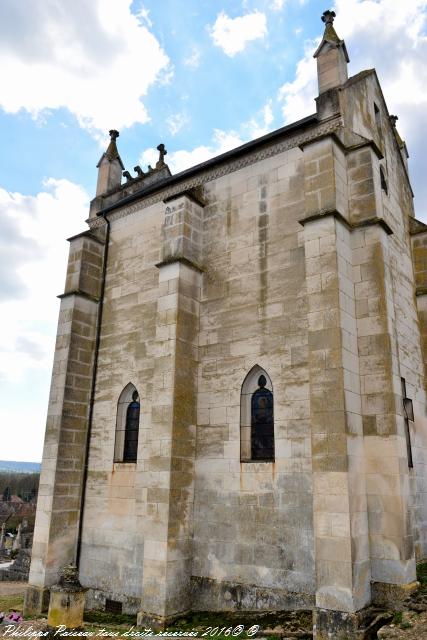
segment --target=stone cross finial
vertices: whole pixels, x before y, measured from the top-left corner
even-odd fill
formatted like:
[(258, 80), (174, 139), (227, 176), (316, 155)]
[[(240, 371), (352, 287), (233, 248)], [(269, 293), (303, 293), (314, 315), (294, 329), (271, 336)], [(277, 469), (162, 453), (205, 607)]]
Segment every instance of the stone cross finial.
[(157, 150), (159, 151), (159, 159), (157, 163), (156, 164), (156, 169), (159, 169), (165, 166), (164, 157), (167, 153), (167, 151), (164, 144), (162, 143), (157, 146)]
[(321, 17), (321, 19), (325, 24), (326, 25), (331, 24), (332, 26), (335, 16), (336, 18), (336, 15), (334, 11), (326, 10)]
[(118, 138), (120, 134), (119, 133), (117, 130), (110, 130), (109, 133), (111, 140), (114, 141)]

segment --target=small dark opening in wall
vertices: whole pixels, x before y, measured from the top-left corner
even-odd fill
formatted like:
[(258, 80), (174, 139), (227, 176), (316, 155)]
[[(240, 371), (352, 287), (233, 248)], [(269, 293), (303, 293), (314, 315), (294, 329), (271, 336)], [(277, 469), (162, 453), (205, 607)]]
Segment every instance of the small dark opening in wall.
[(375, 122), (378, 133), (381, 139), (382, 134), (381, 121), (381, 115), (380, 110), (376, 103), (374, 103), (374, 108)]
[(406, 439), (407, 451), (408, 467), (413, 469), (413, 459), (411, 437), (409, 421), (414, 421), (414, 417), (413, 406), (412, 400), (407, 397), (406, 382), (404, 378), (401, 378), (402, 394), (403, 408), (403, 412), (405, 427), (405, 435)]
[(382, 190), (388, 195), (388, 189), (387, 182), (385, 176), (384, 171), (382, 167), (380, 167), (380, 171), (381, 185)]
[(122, 614), (122, 603), (118, 601), (115, 601), (110, 599), (106, 599), (105, 606), (105, 612), (106, 612), (114, 614)]

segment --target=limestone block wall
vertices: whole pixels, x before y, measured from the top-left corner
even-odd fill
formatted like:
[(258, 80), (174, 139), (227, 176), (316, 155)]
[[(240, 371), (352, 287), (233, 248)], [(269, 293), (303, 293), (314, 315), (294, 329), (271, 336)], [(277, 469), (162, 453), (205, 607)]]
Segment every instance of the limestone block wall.
[(384, 158), (379, 163), (386, 180), (387, 189), (381, 188), (381, 194), (384, 217), (389, 223), (393, 233), (388, 236), (388, 246), (391, 296), (394, 308), (394, 329), (398, 362), (398, 367), (394, 372), (394, 391), (396, 395), (397, 415), (397, 432), (406, 447), (405, 428), (402, 406), (402, 386), (400, 378), (405, 380), (407, 396), (413, 400), (415, 420), (409, 424), (413, 463), (413, 468), (406, 467), (409, 485), (408, 492), (408, 526), (412, 532), (417, 560), (426, 557), (427, 549), (425, 540), (427, 520), (426, 471), (427, 442), (425, 410), (426, 403), (425, 382), (425, 369), (422, 352), (422, 322), (417, 312), (417, 306), (414, 302), (415, 287), (418, 286), (413, 266), (409, 231), (410, 227), (410, 218), (414, 215), (412, 195), (393, 129), (390, 127), (386, 111), (380, 108), (380, 135)]
[[(410, 392), (415, 401), (414, 408), (416, 415), (416, 429), (412, 428), (411, 433), (416, 473), (415, 494), (415, 517), (417, 534), (415, 544), (417, 558), (422, 559), (427, 557), (427, 514), (426, 510), (427, 498), (427, 472), (426, 459), (427, 437), (427, 422), (423, 403), (425, 395), (426, 385), (427, 347), (427, 280), (426, 276), (427, 270), (427, 235), (424, 231), (412, 236), (413, 260), (416, 289), (416, 300), (418, 315), (421, 347), (424, 361), (424, 389), (417, 385), (415, 391), (409, 386)], [(409, 383), (411, 386), (413, 376), (407, 374)]]
[[(385, 220), (388, 226), (385, 231), (370, 229), (353, 235), (355, 279), (362, 389), (364, 396), (364, 419), (365, 441), (368, 447), (374, 429), (379, 437), (367, 457), (374, 456), (369, 464), (378, 471), (378, 450), (384, 450), (384, 459), (390, 456), (390, 439), (395, 441), (393, 447), (394, 462), (389, 461), (385, 477), (396, 482), (396, 494), (402, 500), (400, 533), (406, 541), (403, 548), (397, 544), (392, 554), (406, 565), (415, 543), (417, 558), (426, 556), (425, 538), (427, 502), (425, 492), (426, 481), (425, 388), (420, 326), (414, 301), (415, 281), (411, 257), (409, 222), (413, 212), (412, 196), (405, 167), (379, 84), (374, 73), (364, 72), (348, 82), (340, 97), (345, 123), (355, 132), (375, 142), (376, 149), (361, 148), (350, 154), (348, 171), (351, 221), (360, 225), (374, 218)], [(407, 394), (414, 402), (415, 422), (409, 424), (414, 468), (408, 468), (402, 398), (402, 377), (406, 383)], [(375, 501), (370, 519), (371, 533), (376, 536), (380, 511), (396, 513), (393, 506), (384, 504), (385, 497)], [(371, 549), (373, 556), (389, 557), (385, 549), (377, 550), (375, 543)], [(385, 522), (384, 529), (392, 537), (393, 525)]]
[[(279, 608), (312, 602), (315, 588), (313, 527), (306, 279), (302, 227), (297, 223), (304, 210), (303, 152), (296, 148), (206, 184), (205, 191), (208, 203), (204, 210), (203, 281), (200, 310), (197, 440), (194, 518), (193, 573), (195, 585), (193, 606), (200, 609), (249, 608)], [(240, 462), (240, 392), (245, 376), (256, 363), (267, 371), (273, 385), (276, 459), (274, 463)]]
[[(418, 560), (427, 557), (426, 533), (427, 529), (427, 496), (426, 492), (427, 472), (426, 462), (427, 452), (425, 366), (422, 353), (422, 332), (423, 322), (422, 313), (414, 302), (414, 277), (408, 235), (408, 217), (401, 219), (406, 228), (401, 233), (397, 232), (389, 238), (391, 276), (392, 280), (396, 322), (395, 329), (400, 368), (400, 377), (405, 380), (407, 397), (413, 400), (415, 421), (408, 422), (413, 463), (413, 468), (408, 468), (409, 480), (409, 499), (410, 513), (408, 517), (413, 532), (416, 556)], [(395, 392), (398, 396), (399, 415), (398, 422), (398, 433), (405, 435), (405, 427), (402, 406), (402, 389), (397, 375), (395, 379)]]
[[(111, 223), (110, 243), (100, 344), (98, 372), (95, 399), (83, 533), (80, 577), (83, 585), (91, 588), (88, 595), (88, 606), (103, 609), (106, 597), (124, 602), (123, 611), (136, 613), (140, 607), (144, 545), (142, 524), (147, 512), (147, 490), (143, 485), (142, 479), (148, 457), (155, 454), (149, 444), (152, 411), (153, 381), (158, 283), (158, 270), (155, 265), (159, 262), (161, 228), (163, 221), (163, 205), (156, 205)], [(113, 463), (117, 404), (120, 393), (129, 382), (133, 383), (139, 392), (141, 407), (137, 463)]]
[[(408, 229), (413, 204), (397, 146), (374, 76), (365, 76), (358, 88), (373, 111), (350, 112), (346, 123), (375, 140), (375, 147), (348, 131), (341, 139), (326, 136), (211, 180), (204, 185), (204, 204), (187, 191), (112, 221), (83, 533), (81, 580), (89, 588), (89, 605), (103, 608), (106, 596), (124, 602), (126, 611), (139, 612), (141, 622), (157, 616), (167, 617), (180, 609), (276, 608), (313, 605), (353, 612), (370, 600), (370, 582), (409, 583), (414, 577), (414, 541), (418, 557), (424, 556), (427, 515), (425, 501), (424, 371), (418, 321), (413, 299), (413, 276)], [(274, 398), (275, 462), (240, 462), (240, 395), (244, 378), (256, 364), (264, 369), (271, 379)], [(141, 401), (138, 463), (113, 463), (117, 399), (129, 381), (137, 387)], [(414, 399), (416, 421), (410, 425), (415, 467), (408, 470), (401, 379), (406, 379), (408, 396)], [(356, 82), (345, 89), (356, 101)], [(378, 117), (374, 102), (383, 109)]]

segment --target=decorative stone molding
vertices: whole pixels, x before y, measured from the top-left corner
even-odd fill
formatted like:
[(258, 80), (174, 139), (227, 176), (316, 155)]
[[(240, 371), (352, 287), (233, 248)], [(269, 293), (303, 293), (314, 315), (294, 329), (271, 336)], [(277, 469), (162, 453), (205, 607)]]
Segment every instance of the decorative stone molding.
[[(341, 118), (334, 118), (318, 125), (312, 130), (299, 135), (295, 135), (280, 142), (251, 153), (231, 162), (203, 171), (192, 177), (168, 188), (162, 189), (150, 196), (145, 197), (141, 192), (141, 200), (112, 212), (108, 215), (110, 222), (127, 216), (149, 206), (168, 199), (187, 190), (194, 188), (250, 165), (283, 152), (337, 131), (342, 125)], [(104, 222), (100, 215), (95, 219), (88, 219), (87, 222), (92, 229), (102, 226)]]

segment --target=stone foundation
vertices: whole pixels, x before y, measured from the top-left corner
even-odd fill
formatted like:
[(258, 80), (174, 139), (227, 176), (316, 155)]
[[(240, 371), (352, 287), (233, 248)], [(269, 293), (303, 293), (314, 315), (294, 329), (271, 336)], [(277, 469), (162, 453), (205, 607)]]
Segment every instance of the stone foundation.
[(110, 599), (122, 603), (122, 614), (135, 615), (139, 612), (141, 605), (141, 598), (133, 597), (120, 593), (104, 591), (95, 589), (89, 589), (86, 593), (86, 600), (85, 609), (88, 610), (105, 611), (106, 599)]
[(362, 612), (352, 613), (322, 609), (316, 608), (313, 613), (313, 637), (317, 640), (337, 640), (341, 639), (350, 640), (361, 636), (357, 633), (362, 625)]
[(289, 592), (285, 590), (252, 585), (218, 581), (210, 578), (193, 576), (191, 580), (192, 588), (192, 611), (271, 611), (301, 609), (311, 609), (315, 603), (315, 594)]
[(147, 612), (143, 611), (139, 611), (137, 617), (137, 626), (143, 628), (147, 629), (151, 629), (154, 631), (162, 631), (175, 622), (179, 618), (189, 614), (190, 612), (188, 609), (172, 616), (160, 616)]
[(391, 584), (379, 582), (373, 582), (371, 587), (372, 601), (375, 605), (382, 606), (391, 606), (395, 609), (409, 596), (417, 590), (420, 583), (415, 581), (407, 584)]

